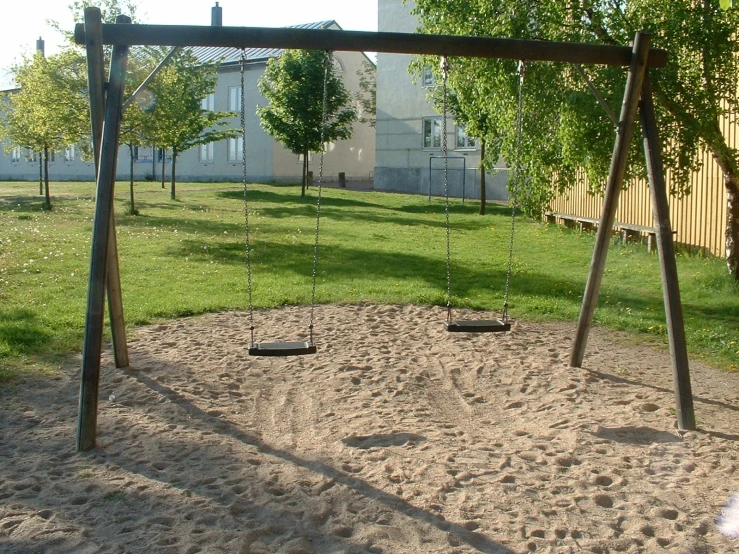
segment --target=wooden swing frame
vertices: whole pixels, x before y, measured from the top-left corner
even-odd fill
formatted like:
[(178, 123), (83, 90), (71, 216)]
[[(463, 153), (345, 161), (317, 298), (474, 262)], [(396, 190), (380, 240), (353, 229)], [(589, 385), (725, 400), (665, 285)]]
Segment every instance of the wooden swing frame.
[[(114, 24), (102, 24), (99, 8), (86, 8), (83, 23), (75, 27), (75, 40), (86, 47), (92, 130), (96, 169), (96, 201), (93, 226), (78, 417), (77, 450), (86, 451), (96, 446), (98, 404), (106, 288), (116, 367), (127, 367), (129, 362), (124, 323), (113, 201), (128, 50), (131, 45), (249, 47), (417, 54), (629, 66), (615, 143), (592, 260), (570, 357), (570, 367), (581, 367), (603, 276), (612, 227), (626, 168), (628, 153), (638, 112), (641, 119), (659, 256), (679, 429), (696, 429), (683, 319), (663, 166), (648, 69), (664, 67), (667, 62), (667, 51), (650, 48), (650, 34), (637, 32), (632, 48), (626, 47), (541, 41), (419, 34), (278, 28), (134, 25), (127, 16), (119, 16)], [(103, 45), (113, 45), (108, 82), (104, 80)]]

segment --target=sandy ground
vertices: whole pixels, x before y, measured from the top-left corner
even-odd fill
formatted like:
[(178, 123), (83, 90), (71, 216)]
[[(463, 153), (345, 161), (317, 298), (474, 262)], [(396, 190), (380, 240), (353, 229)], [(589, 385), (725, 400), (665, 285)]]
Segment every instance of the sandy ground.
[[(723, 536), (715, 524), (727, 499), (739, 489), (739, 378), (693, 362), (691, 367), (699, 431), (677, 434), (668, 351), (633, 345), (622, 337), (597, 329), (591, 332), (584, 369), (567, 368), (573, 325), (518, 322), (511, 333), (490, 335), (447, 334), (443, 328), (444, 309), (412, 306), (319, 306), (316, 310), (317, 355), (288, 358), (248, 357), (247, 313), (223, 313), (178, 320), (137, 330), (130, 339), (131, 368), (116, 371), (109, 351), (104, 354), (98, 425), (98, 448), (88, 453), (75, 453), (79, 360), (73, 358), (57, 378), (24, 383), (0, 396), (0, 552), (263, 553), (433, 553), (622, 552), (739, 553), (739, 540)], [(308, 309), (290, 308), (256, 314), (257, 341), (304, 339)]]

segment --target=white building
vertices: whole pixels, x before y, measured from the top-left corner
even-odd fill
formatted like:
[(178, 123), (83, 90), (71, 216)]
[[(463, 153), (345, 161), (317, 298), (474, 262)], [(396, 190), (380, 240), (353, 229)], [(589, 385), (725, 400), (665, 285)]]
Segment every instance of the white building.
[[(257, 83), (264, 73), (268, 59), (281, 55), (282, 49), (246, 49), (247, 61), (245, 75), (246, 133), (246, 161), (248, 180), (255, 182), (277, 181), (300, 182), (303, 161), (262, 130), (256, 110), (257, 105), (266, 106), (267, 100), (259, 93)], [(177, 181), (240, 181), (243, 176), (241, 151), (242, 142), (240, 137), (194, 148), (177, 155)], [(324, 159), (324, 179), (337, 181), (339, 172), (343, 172), (347, 180), (370, 180), (374, 169), (375, 131), (367, 124), (355, 122), (353, 138), (329, 144)], [(240, 112), (240, 67), (241, 51), (236, 49), (199, 47), (193, 49), (194, 54), (203, 61), (221, 60), (216, 91), (202, 102), (205, 109)], [(37, 180), (39, 176), (39, 164), (37, 155), (22, 148), (13, 148), (0, 142), (0, 180)], [(49, 175), (52, 180), (94, 180), (94, 167), (92, 161), (81, 159), (78, 149), (71, 145), (63, 152), (50, 153)], [(334, 65), (351, 96), (360, 90), (357, 72), (368, 59), (362, 52), (334, 52)], [(134, 175), (137, 180), (160, 178), (161, 170), (161, 152), (155, 152), (150, 148), (137, 148), (134, 157)], [(131, 159), (128, 146), (122, 145), (119, 153), (117, 177), (122, 180), (128, 178)], [(314, 29), (341, 29), (334, 20), (299, 26)], [(318, 177), (318, 154), (311, 154), (311, 168)], [(217, 6), (213, 10), (213, 24), (219, 24), (221, 8)], [(240, 127), (239, 118), (235, 117), (232, 124), (236, 128)], [(165, 159), (165, 174), (169, 172), (169, 159)]]
[[(444, 194), (442, 146), (442, 118), (426, 97), (429, 88), (435, 86), (432, 72), (427, 71), (414, 83), (408, 68), (413, 56), (408, 55), (377, 53), (377, 112), (374, 186), (376, 190), (387, 190), (426, 194)], [(450, 196), (480, 198), (480, 150), (475, 141), (466, 136), (464, 129), (455, 125), (451, 116), (447, 116), (447, 138)], [(415, 4), (410, 0), (378, 0), (378, 31), (414, 33), (418, 26), (417, 18), (410, 14)], [(488, 200), (507, 200), (507, 171), (503, 170), (495, 174), (488, 173), (486, 177), (486, 196)]]

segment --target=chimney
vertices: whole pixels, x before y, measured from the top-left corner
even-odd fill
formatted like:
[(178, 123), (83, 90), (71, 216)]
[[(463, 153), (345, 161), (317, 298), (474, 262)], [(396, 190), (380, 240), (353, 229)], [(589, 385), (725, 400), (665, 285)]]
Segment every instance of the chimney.
[(40, 52), (43, 56), (45, 53), (45, 43), (41, 36), (36, 42), (36, 50)]
[(220, 7), (218, 2), (216, 2), (214, 7), (212, 7), (211, 14), (211, 26), (222, 26), (222, 8)]

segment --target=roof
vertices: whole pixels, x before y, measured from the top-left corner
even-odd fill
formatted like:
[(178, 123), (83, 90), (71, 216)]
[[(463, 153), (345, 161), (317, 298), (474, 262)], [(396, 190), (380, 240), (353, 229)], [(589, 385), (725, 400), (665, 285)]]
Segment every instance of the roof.
[[(220, 62), (220, 65), (226, 65), (239, 64), (241, 61), (241, 49), (228, 47), (194, 47), (190, 50), (201, 62), (205, 63)], [(247, 48), (245, 51), (247, 62), (263, 62), (275, 57), (279, 57), (284, 51), (284, 49), (270, 48)], [(333, 20), (290, 26), (289, 28), (317, 30), (316, 29), (342, 28)]]

